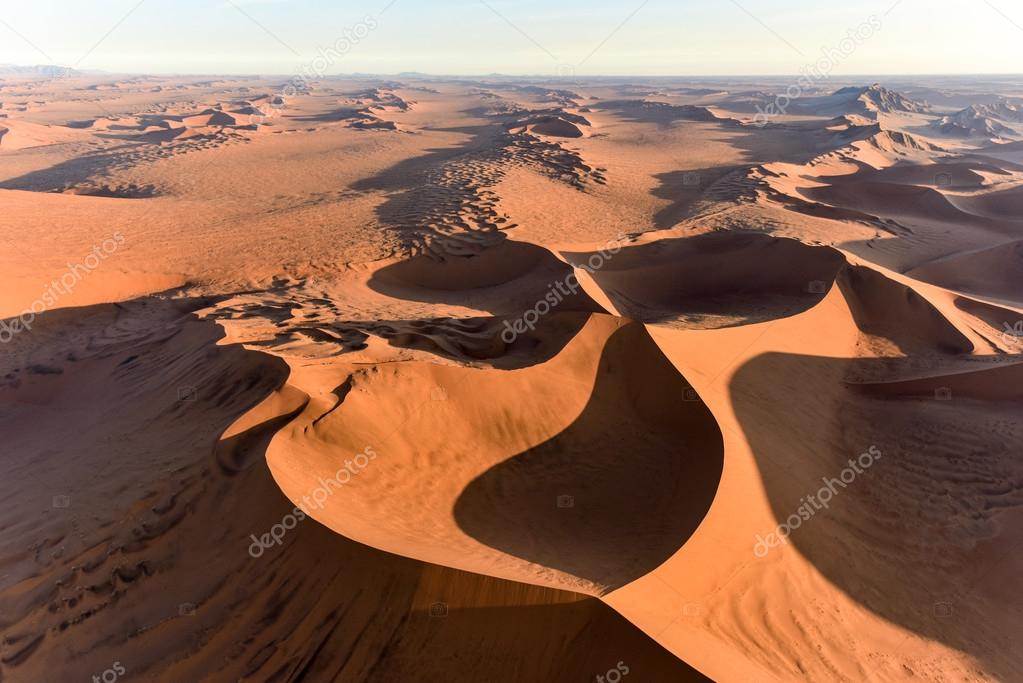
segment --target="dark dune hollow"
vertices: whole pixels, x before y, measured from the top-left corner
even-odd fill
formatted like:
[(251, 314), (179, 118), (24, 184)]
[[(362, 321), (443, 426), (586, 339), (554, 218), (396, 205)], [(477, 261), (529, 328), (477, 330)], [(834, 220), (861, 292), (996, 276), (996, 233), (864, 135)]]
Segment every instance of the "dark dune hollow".
[(503, 552), (594, 581), (611, 591), (647, 574), (673, 555), (698, 528), (714, 498), (723, 468), (723, 440), (713, 415), (671, 363), (666, 359), (641, 325), (631, 324), (612, 334), (604, 348), (591, 399), (576, 421), (555, 438), (494, 466), (469, 484), (456, 503), (453, 513), (461, 529), (477, 540)]
[(865, 333), (890, 340), (903, 352), (910, 353), (917, 351), (936, 350), (949, 354), (967, 353), (973, 350), (973, 343), (964, 335), (929, 302), (910, 288), (866, 267), (850, 266), (841, 273), (839, 284), (849, 303), (857, 326)]
[[(559, 283), (569, 282), (573, 275), (571, 267), (559, 260), (549, 251), (533, 244), (508, 240), (473, 256), (451, 257), (441, 260), (422, 255), (383, 268), (370, 279), (369, 286), (382, 294), (416, 301), (459, 304), (481, 308), (497, 315), (520, 313), (532, 307)], [(558, 305), (559, 311), (604, 312), (577, 286), (577, 293), (567, 295)]]
[[(623, 249), (592, 274), (593, 278), (622, 314), (633, 319), (651, 323), (680, 320), (693, 327), (723, 327), (788, 317), (809, 309), (821, 301), (831, 287), (845, 258), (832, 248), (808, 246), (796, 241), (755, 233), (720, 232), (679, 239), (670, 239)], [(590, 254), (565, 254), (570, 263), (587, 264)]]
[(381, 270), (374, 279), (382, 285), (390, 283), (435, 290), (456, 291), (497, 286), (513, 281), (542, 266), (562, 265), (547, 250), (532, 244), (520, 242), (505, 242), (478, 255), (441, 260), (420, 256), (397, 263)]

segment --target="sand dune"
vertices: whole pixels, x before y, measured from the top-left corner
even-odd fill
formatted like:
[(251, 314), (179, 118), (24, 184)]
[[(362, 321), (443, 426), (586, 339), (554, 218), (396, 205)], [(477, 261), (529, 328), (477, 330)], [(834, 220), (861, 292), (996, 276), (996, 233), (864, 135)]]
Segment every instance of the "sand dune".
[(1023, 186), (1017, 186), (1013, 188), (977, 195), (957, 196), (950, 198), (951, 202), (959, 208), (972, 214), (1002, 220), (1009, 220), (1023, 223)]
[(47, 146), (70, 142), (82, 139), (73, 131), (54, 126), (43, 125), (21, 120), (8, 118), (0, 120), (0, 152), (9, 151), (15, 151), (29, 148)]
[(915, 277), (955, 290), (978, 294), (1020, 305), (1023, 301), (1023, 241), (1003, 244), (979, 251), (945, 258), (922, 265), (910, 273)]
[(842, 184), (818, 188), (809, 188), (803, 191), (809, 198), (849, 208), (869, 214), (921, 219), (951, 223), (970, 223), (994, 230), (1013, 231), (1011, 224), (982, 216), (972, 215), (957, 207), (943, 194), (936, 189), (912, 185), (872, 181), (856, 183), (849, 181)]
[[(459, 303), (490, 311), (497, 315), (508, 315), (529, 309), (535, 303), (552, 294), (560, 310), (601, 310), (572, 284), (572, 269), (549, 252), (532, 244), (506, 241), (477, 255), (436, 260), (424, 255), (395, 263), (377, 271), (369, 282), (370, 287), (392, 297), (438, 303)], [(561, 289), (555, 285), (563, 282)]]
[[(685, 400), (687, 382), (675, 373), (639, 325), (625, 326), (609, 317), (596, 317), (551, 361), (513, 373), (440, 367), (432, 364), (366, 367), (349, 376), (322, 368), (309, 377), (319, 392), (336, 381), (346, 387), (310, 400), (309, 408), (268, 450), (268, 462), (283, 490), (297, 500), (334, 474), (337, 454), (373, 450), (366, 457), (375, 461), (312, 515), (338, 532), (372, 546), (429, 561), (511, 579), (599, 594), (635, 579), (667, 559), (695, 529), (714, 494), (716, 474), (720, 470), (719, 433), (700, 401), (690, 401), (680, 415), (675, 402)], [(487, 395), (492, 399), (468, 414), (457, 410), (471, 395)], [(415, 473), (445, 470), (444, 480), (419, 481)], [(393, 412), (381, 413), (379, 398), (393, 393)], [(559, 508), (560, 496), (569, 496), (573, 504)], [(571, 385), (579, 394), (571, 399), (563, 391)], [(514, 398), (524, 394), (534, 398), (528, 405)], [(627, 462), (617, 457), (624, 449), (632, 454)], [(458, 437), (462, 432), (474, 434), (472, 442)], [(651, 520), (655, 526), (644, 530), (641, 520)], [(558, 524), (552, 512), (565, 509)], [(621, 405), (634, 406), (626, 415)], [(573, 552), (561, 552), (567, 542)], [(442, 422), (444, 431), (430, 427)], [(644, 351), (632, 354), (637, 343)]]
[(509, 130), (520, 133), (528, 132), (544, 136), (562, 138), (579, 138), (585, 135), (583, 127), (589, 128), (591, 125), (589, 121), (580, 115), (573, 115), (563, 111), (557, 111), (553, 114), (537, 113), (508, 125)]
[(854, 267), (844, 271), (840, 282), (858, 328), (866, 335), (883, 338), (896, 345), (901, 353), (908, 355), (933, 350), (949, 353), (970, 353), (974, 346), (932, 305), (912, 289), (886, 278), (881, 274), (866, 267)]
[[(514, 681), (511, 674), (544, 681), (615, 666), (604, 650), (609, 638), (640, 675), (686, 681), (705, 680), (595, 600), (427, 565), (362, 547), (308, 520), (289, 532), (280, 545), (252, 549), (251, 535), (267, 532), (295, 508), (275, 487), (263, 455), (270, 438), (305, 401), (282, 383), (287, 373), (282, 363), (263, 355), (215, 345), (217, 325), (197, 322), (187, 313), (207, 302), (143, 300), (47, 315), (36, 330), (55, 357), (32, 354), (35, 370), (22, 370), (23, 355), (5, 357), (4, 370), (19, 375), (0, 389), (5, 434), (14, 436), (5, 493), (11, 503), (39, 513), (3, 531), (4, 583), (20, 589), (3, 593), (4, 680), (53, 680), (109, 668), (116, 659), (139, 675), (167, 680), (215, 677), (266, 680), (279, 676), (404, 679), (409, 676), (440, 676), (456, 662), (467, 677)], [(40, 539), (28, 552), (12, 541), (21, 535)], [(125, 438), (136, 420), (146, 420), (148, 429)], [(562, 654), (544, 659), (531, 656), (552, 646)], [(445, 604), (446, 618), (430, 617), (434, 604)], [(66, 496), (67, 507), (51, 507), (53, 496)], [(40, 500), (37, 486), (52, 493)], [(333, 653), (351, 651), (342, 662)]]
[[(842, 256), (829, 248), (807, 246), (792, 240), (779, 239), (756, 233), (720, 232), (679, 239), (654, 241), (626, 248), (605, 267), (592, 274), (592, 280), (618, 315), (646, 322), (699, 328), (739, 325), (792, 315), (817, 304), (831, 287), (842, 264)], [(588, 264), (587, 254), (565, 254), (570, 263)]]

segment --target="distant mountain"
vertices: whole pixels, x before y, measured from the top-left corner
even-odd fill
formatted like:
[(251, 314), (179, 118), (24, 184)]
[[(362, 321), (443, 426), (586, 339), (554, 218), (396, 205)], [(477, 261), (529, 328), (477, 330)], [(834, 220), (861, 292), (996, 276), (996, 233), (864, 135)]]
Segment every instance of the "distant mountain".
[(925, 113), (930, 111), (929, 105), (911, 99), (900, 93), (877, 84), (865, 87), (848, 87), (840, 89), (829, 95), (817, 97), (805, 97), (796, 101), (795, 107), (803, 112), (815, 115), (830, 116), (855, 115), (862, 116), (875, 120), (879, 114), (910, 113)]
[(930, 110), (928, 105), (914, 101), (898, 92), (884, 87), (879, 84), (874, 84), (870, 86), (858, 88), (854, 87), (843, 88), (835, 92), (832, 96), (837, 99), (844, 99), (852, 103), (860, 103), (869, 111), (884, 113), (906, 112), (911, 113), (924, 113)]
[(985, 104), (974, 104), (958, 112), (941, 118), (932, 125), (942, 133), (958, 137), (1015, 138), (1019, 136), (1019, 132), (1008, 124), (1023, 124), (1023, 106), (1005, 99), (995, 103)]
[(1023, 104), (1019, 101), (1013, 101), (1006, 99), (1002, 99), (994, 103), (974, 105), (967, 108), (960, 113), (971, 111), (975, 112), (979, 115), (985, 116), (1006, 122), (1023, 123)]
[(0, 64), (0, 76), (26, 76), (57, 77), (78, 76), (83, 75), (85, 73), (71, 68), (53, 65), (36, 65), (26, 66), (10, 64)]

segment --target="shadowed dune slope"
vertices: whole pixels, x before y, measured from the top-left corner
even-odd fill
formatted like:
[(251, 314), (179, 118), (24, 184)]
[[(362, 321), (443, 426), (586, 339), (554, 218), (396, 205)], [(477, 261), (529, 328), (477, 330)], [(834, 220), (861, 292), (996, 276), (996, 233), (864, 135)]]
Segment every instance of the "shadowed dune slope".
[[(643, 680), (707, 681), (599, 601), (578, 595), (432, 566), (361, 546), (309, 520), (290, 524), (295, 506), (280, 493), (267, 468), (263, 453), (277, 429), (305, 406), (304, 395), (282, 384), (289, 372), (280, 359), (216, 344), (222, 333), (214, 323), (196, 321), (188, 312), (208, 303), (147, 300), (48, 313), (37, 320), (34, 342), (48, 341), (46, 353), (26, 345), (3, 357), (0, 426), (5, 434), (3, 498), (25, 514), (0, 529), (0, 681), (68, 681), (101, 673), (119, 661), (134, 681), (358, 681), (445, 680), (455, 671), (461, 680), (584, 682), (624, 661)], [(253, 546), (253, 539), (283, 524), (288, 526), (279, 545)]]
[[(720, 433), (711, 414), (638, 325), (629, 325), (612, 334), (602, 352), (596, 381), (586, 407), (570, 426), (548, 441), (490, 468), (465, 487), (453, 510), (459, 526), (472, 537), (503, 552), (605, 584), (612, 589), (642, 575), (675, 552), (699, 524), (712, 501), (721, 472), (723, 452)], [(552, 501), (560, 501), (563, 509), (552, 511)]]
[(943, 161), (931, 164), (899, 163), (890, 167), (874, 170), (864, 169), (860, 173), (843, 176), (826, 176), (821, 179), (837, 185), (846, 182), (859, 182), (866, 179), (879, 182), (907, 185), (953, 188), (957, 189), (972, 188), (982, 188), (986, 178), (980, 173), (985, 173), (997, 176), (1007, 175), (1006, 171), (995, 165), (973, 161)]
[(572, 269), (546, 249), (525, 242), (505, 241), (476, 255), (451, 257), (440, 260), (427, 255), (421, 255), (389, 265), (375, 272), (368, 284), (372, 289), (388, 296), (430, 303), (450, 303), (475, 307), (497, 315), (522, 313), (553, 292), (558, 294), (560, 310), (599, 312), (604, 311), (582, 291), (564, 296), (555, 288), (558, 282), (564, 283), (572, 274)]
[[(838, 382), (851, 375), (899, 374), (900, 370), (878, 360), (829, 358), (772, 352), (753, 358), (739, 369), (728, 386), (739, 422), (751, 445), (775, 518), (785, 520), (831, 479), (842, 477), (831, 504), (794, 530), (787, 541), (837, 588), (874, 613), (928, 640), (939, 641), (976, 659), (969, 680), (1017, 680), (1020, 674), (1016, 647), (1023, 615), (1009, 585), (1023, 568), (1020, 553), (1012, 551), (1023, 541), (1019, 523), (1023, 506), (1023, 464), (1017, 456), (1023, 425), (1018, 418), (1023, 394), (1019, 364), (920, 380), (882, 382), (838, 388)], [(907, 668), (926, 680), (953, 680), (950, 669), (937, 662), (920, 662)], [(850, 479), (843, 472), (858, 455), (873, 447), (879, 456)], [(794, 396), (814, 397), (799, 402), (799, 410), (775, 410), (771, 407)], [(783, 434), (799, 434), (813, 429), (814, 441), (804, 444), (778, 438)], [(934, 387), (952, 387), (949, 400), (934, 400)], [(877, 680), (908, 680), (900, 677), (884, 678), (871, 671)], [(920, 641), (907, 635), (906, 648)]]
[(950, 289), (985, 296), (1023, 306), (1023, 241), (1016, 241), (981, 250), (945, 258), (927, 263), (911, 271), (910, 276)]
[(911, 288), (888, 278), (873, 269), (861, 266), (851, 266), (842, 271), (839, 281), (859, 329), (870, 336), (887, 339), (905, 354), (921, 351), (938, 350), (947, 353), (968, 353), (973, 350), (973, 344), (928, 301)]
[[(671, 238), (623, 249), (592, 275), (594, 281), (621, 315), (651, 323), (673, 323), (700, 328), (725, 327), (786, 317), (808, 309), (823, 299), (844, 262), (843, 255), (829, 248), (808, 246), (794, 240), (777, 238), (757, 233), (719, 232), (683, 238)], [(586, 254), (565, 254), (570, 262), (587, 263)]]
[(1023, 230), (1023, 186), (1018, 186), (1011, 189), (996, 191), (980, 195), (961, 196), (953, 197), (951, 201), (962, 210), (973, 214), (995, 219), (1020, 222), (1020, 229)]
[(371, 448), (376, 457), (312, 514), (340, 533), (372, 546), (440, 564), (526, 582), (599, 594), (648, 572), (673, 554), (695, 529), (712, 500), (721, 469), (723, 444), (712, 417), (686, 382), (666, 360), (641, 325), (595, 314), (563, 351), (548, 362), (512, 372), (411, 363), (377, 365), (318, 383), (347, 386), (342, 402), (313, 402), (301, 417), (277, 437), (268, 452), (270, 466), (286, 495), (300, 501), (336, 471), (343, 457)]
[(875, 181), (865, 181), (859, 182), (847, 181), (840, 184), (813, 188), (805, 188), (800, 191), (810, 199), (874, 215), (903, 217), (925, 221), (936, 221), (952, 223), (963, 223), (980, 227), (996, 232), (1010, 232), (1019, 228), (1009, 221), (968, 213), (955, 205), (943, 194), (934, 188)]

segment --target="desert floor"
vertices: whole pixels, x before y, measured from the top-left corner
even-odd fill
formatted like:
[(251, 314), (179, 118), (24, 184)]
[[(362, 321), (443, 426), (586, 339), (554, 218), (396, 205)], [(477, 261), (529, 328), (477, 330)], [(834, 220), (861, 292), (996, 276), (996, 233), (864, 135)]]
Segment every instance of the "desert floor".
[(1023, 363), (1023, 83), (1012, 79), (838, 84), (797, 98), (783, 115), (762, 116), (786, 83), (700, 80), (322, 79), (294, 91), (283, 79), (68, 75), (0, 78), (0, 453), (0, 682), (82, 680), (119, 666), (130, 680), (161, 681), (763, 681), (1023, 681)]

